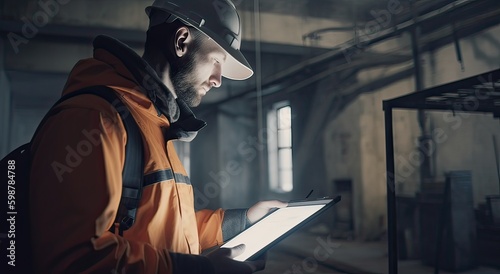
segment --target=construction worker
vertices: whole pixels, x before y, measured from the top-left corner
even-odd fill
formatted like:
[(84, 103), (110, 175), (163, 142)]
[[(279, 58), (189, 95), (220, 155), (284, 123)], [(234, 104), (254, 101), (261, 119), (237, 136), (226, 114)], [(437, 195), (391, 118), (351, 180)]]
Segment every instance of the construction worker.
[(33, 252), (34, 272), (41, 273), (251, 273), (263, 269), (264, 261), (240, 262), (230, 259), (243, 251), (244, 246), (228, 249), (217, 249), (207, 255), (199, 255), (205, 250), (220, 245), (266, 214), (271, 208), (287, 206), (280, 201), (262, 201), (248, 209), (195, 211), (192, 185), (174, 149), (173, 140), (190, 141), (205, 124), (194, 116), (189, 107), (195, 107), (210, 89), (221, 85), (222, 77), (238, 80), (247, 79), (254, 72), (239, 50), (241, 39), (240, 19), (234, 5), (228, 0), (156, 0), (146, 11), (150, 20), (143, 57), (137, 55), (131, 48), (111, 37), (99, 36), (94, 39), (94, 57), (78, 61), (72, 70), (63, 91), (63, 96), (87, 87), (104, 86), (118, 95), (138, 125), (142, 136), (144, 168), (143, 187), (132, 225), (124, 228), (117, 218), (123, 193), (122, 172), (126, 160), (125, 151), (128, 135), (116, 108), (101, 97), (89, 94), (79, 95), (65, 101), (55, 107), (36, 135), (31, 149), (32, 163), (30, 178), (30, 223)]

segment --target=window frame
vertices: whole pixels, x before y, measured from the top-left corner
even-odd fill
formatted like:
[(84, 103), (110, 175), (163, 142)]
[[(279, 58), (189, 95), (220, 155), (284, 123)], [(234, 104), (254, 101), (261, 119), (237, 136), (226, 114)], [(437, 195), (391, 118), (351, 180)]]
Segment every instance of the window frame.
[[(269, 187), (272, 191), (280, 193), (290, 193), (293, 189), (293, 140), (292, 117), (292, 110), (291, 105), (287, 100), (273, 104), (268, 112), (267, 119), (269, 131), (268, 138), (268, 171)], [(285, 126), (280, 121), (280, 111), (285, 108), (289, 108), (289, 121), (285, 122)], [(289, 154), (288, 163), (283, 163), (283, 154)], [(288, 132), (288, 137), (283, 138), (279, 135)], [(285, 140), (286, 138), (285, 145), (281, 141)], [(283, 181), (288, 179), (288, 182)]]

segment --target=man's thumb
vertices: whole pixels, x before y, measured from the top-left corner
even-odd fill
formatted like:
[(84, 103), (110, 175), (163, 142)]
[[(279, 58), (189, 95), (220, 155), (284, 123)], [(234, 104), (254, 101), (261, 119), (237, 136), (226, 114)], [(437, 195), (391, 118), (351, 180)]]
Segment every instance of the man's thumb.
[(231, 251), (229, 256), (230, 258), (234, 258), (242, 254), (245, 250), (245, 244), (242, 244), (235, 246), (231, 248)]

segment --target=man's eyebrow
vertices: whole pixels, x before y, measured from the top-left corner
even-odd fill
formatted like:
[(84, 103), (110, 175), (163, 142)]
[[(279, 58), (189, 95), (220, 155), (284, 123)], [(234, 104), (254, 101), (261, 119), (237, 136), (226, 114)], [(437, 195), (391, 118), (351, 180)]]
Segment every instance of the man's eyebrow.
[[(226, 61), (227, 59), (227, 55), (229, 54), (224, 51), (218, 51), (214, 53), (215, 57), (215, 58), (220, 59), (222, 60), (220, 61)], [(220, 57), (222, 58), (219, 58)]]
[(224, 61), (228, 60), (227, 59), (227, 56), (230, 54), (228, 53), (224, 50), (220, 53), (222, 56)]

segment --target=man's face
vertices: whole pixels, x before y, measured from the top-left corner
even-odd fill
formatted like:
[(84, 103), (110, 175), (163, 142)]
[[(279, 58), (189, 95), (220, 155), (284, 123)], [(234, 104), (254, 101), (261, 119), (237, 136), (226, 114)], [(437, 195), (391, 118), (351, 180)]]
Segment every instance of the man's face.
[(222, 65), (226, 58), (226, 53), (212, 40), (201, 35), (196, 42), (189, 44), (187, 53), (171, 64), (170, 77), (176, 93), (178, 97), (192, 107), (198, 106), (201, 102), (203, 96), (213, 87), (219, 87), (222, 81), (221, 77)]

